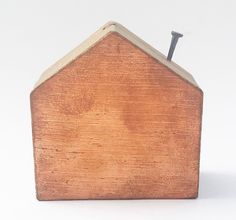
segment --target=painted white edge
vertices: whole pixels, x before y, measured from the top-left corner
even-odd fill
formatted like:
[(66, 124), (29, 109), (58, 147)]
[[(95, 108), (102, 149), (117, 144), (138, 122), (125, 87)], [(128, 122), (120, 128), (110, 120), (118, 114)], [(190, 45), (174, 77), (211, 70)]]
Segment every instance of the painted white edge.
[(117, 32), (135, 45), (154, 58), (166, 66), (174, 72), (193, 85), (199, 88), (196, 82), (190, 73), (189, 73), (178, 65), (172, 61), (168, 61), (164, 55), (128, 30), (120, 24), (116, 22), (109, 22), (103, 26), (86, 40), (58, 61), (44, 72), (36, 83), (34, 89), (40, 85), (59, 71), (79, 56), (84, 53), (94, 45), (100, 40), (105, 37), (108, 33), (113, 32)]

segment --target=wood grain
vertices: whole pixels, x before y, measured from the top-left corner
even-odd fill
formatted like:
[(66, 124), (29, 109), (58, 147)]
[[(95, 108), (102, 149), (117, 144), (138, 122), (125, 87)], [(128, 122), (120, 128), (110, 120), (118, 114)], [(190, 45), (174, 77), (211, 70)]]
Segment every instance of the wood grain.
[(198, 193), (199, 171), (199, 161), (201, 126), (202, 104), (202, 91), (177, 75), (165, 66), (141, 50), (117, 33), (110, 33), (93, 47), (72, 62), (38, 87), (31, 94), (32, 123), (37, 197), (40, 200), (87, 199), (134, 199), (157, 198), (196, 198)]

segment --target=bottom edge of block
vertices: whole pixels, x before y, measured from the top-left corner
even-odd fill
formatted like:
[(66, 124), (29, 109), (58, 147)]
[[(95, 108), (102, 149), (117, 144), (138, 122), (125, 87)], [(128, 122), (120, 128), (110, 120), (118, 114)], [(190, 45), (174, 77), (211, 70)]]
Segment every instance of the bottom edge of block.
[(123, 200), (182, 200), (187, 199), (185, 200), (197, 199), (198, 197), (198, 195), (194, 195), (192, 196), (188, 196), (168, 197), (132, 197), (112, 197), (99, 197), (83, 198), (77, 197), (79, 198), (73, 197), (74, 198), (65, 197), (67, 198), (59, 197), (52, 197), (54, 198), (46, 197), (36, 196), (37, 200), (40, 201), (69, 201), (82, 200), (80, 201), (87, 200)]

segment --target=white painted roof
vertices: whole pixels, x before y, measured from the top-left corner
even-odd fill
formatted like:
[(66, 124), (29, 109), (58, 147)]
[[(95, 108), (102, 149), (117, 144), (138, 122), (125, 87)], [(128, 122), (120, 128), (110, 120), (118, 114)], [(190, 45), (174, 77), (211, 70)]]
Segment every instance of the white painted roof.
[(113, 32), (117, 32), (138, 47), (151, 56), (156, 59), (164, 65), (196, 87), (198, 86), (191, 74), (172, 61), (168, 61), (164, 55), (154, 48), (135, 35), (120, 24), (115, 22), (109, 22), (103, 26), (86, 40), (58, 61), (44, 72), (36, 83), (34, 89), (40, 85), (59, 71), (72, 61), (76, 59), (80, 55), (84, 53), (93, 46), (101, 39), (105, 37), (108, 33)]

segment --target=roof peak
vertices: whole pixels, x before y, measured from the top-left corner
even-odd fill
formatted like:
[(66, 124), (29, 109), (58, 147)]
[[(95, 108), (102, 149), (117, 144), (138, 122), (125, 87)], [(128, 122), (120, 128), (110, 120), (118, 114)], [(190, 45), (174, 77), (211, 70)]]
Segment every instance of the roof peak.
[(117, 22), (113, 21), (109, 21), (104, 25), (100, 28), (86, 40), (73, 50), (46, 70), (41, 76), (37, 82), (34, 88), (36, 88), (57, 73), (68, 64), (79, 56), (87, 51), (93, 46), (101, 39), (105, 37), (108, 33), (113, 32), (117, 32), (135, 45), (154, 58), (170, 69), (175, 73), (188, 82), (194, 86), (199, 88), (197, 84), (191, 74), (190, 74), (172, 61), (168, 61), (164, 55), (154, 48), (138, 37), (123, 26)]

